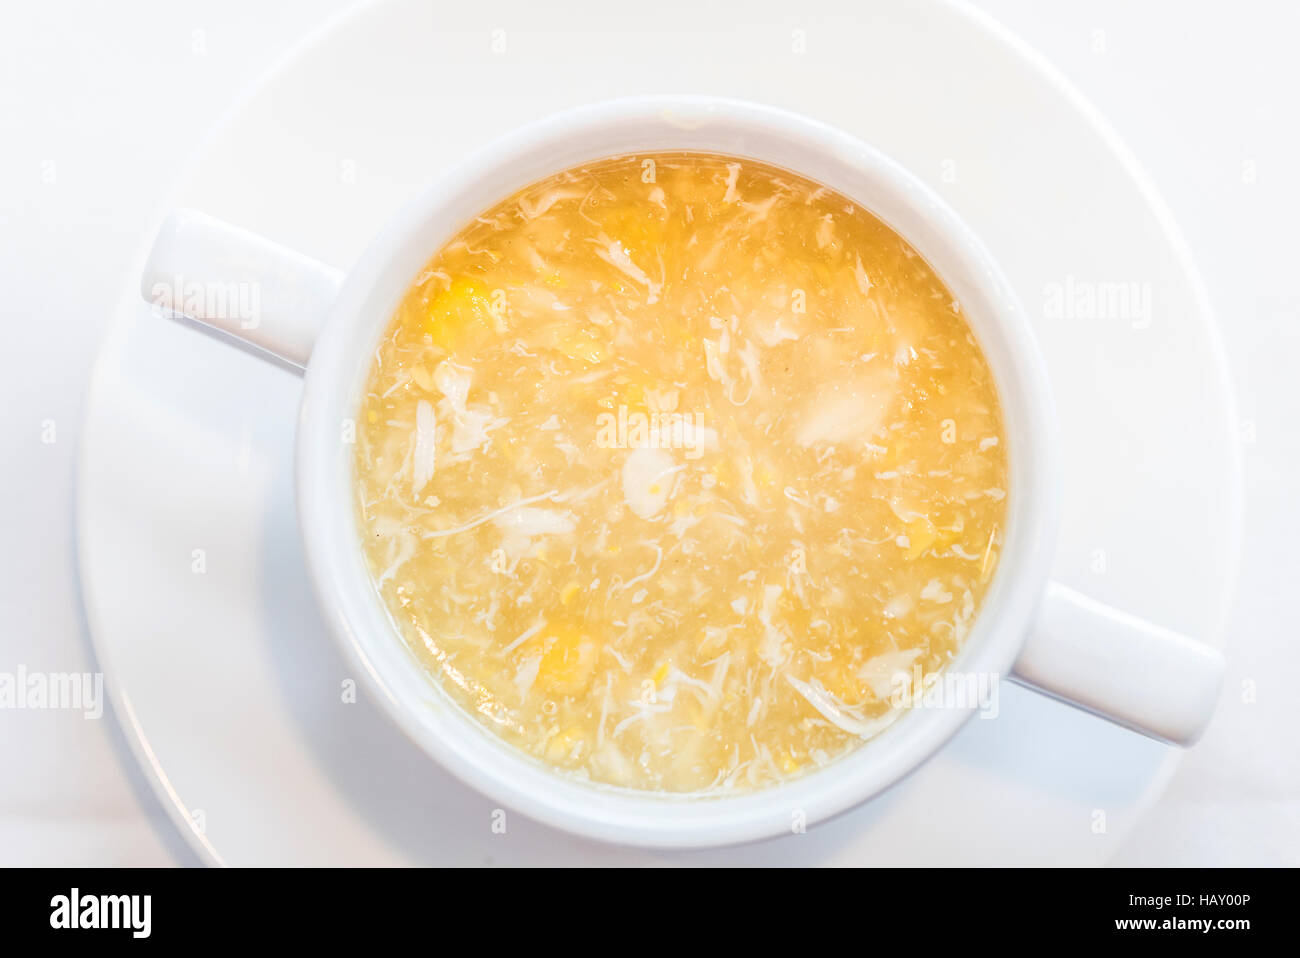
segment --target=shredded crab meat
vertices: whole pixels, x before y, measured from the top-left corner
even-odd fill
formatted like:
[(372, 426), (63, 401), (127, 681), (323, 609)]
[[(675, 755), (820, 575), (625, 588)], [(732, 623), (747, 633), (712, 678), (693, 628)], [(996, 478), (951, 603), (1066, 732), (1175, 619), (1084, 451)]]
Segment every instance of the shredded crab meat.
[(465, 523), (448, 528), (423, 531), (422, 536), (427, 539), (440, 538), (459, 534), (468, 531), (488, 522), (492, 521), (535, 502), (556, 498), (556, 493), (550, 492), (516, 502), (489, 512)]
[(909, 675), (922, 650), (913, 648), (895, 650), (881, 653), (871, 658), (857, 670), (857, 677), (865, 682), (877, 700), (887, 701), (893, 692), (897, 677)]
[(599, 257), (612, 265), (627, 276), (646, 289), (647, 294), (646, 305), (656, 304), (663, 284), (654, 282), (631, 258), (626, 249), (617, 242), (597, 245), (596, 253)]
[(638, 448), (629, 453), (622, 470), (622, 486), (626, 504), (633, 513), (643, 519), (653, 519), (662, 511), (671, 496), (676, 483), (675, 474), (682, 470), (668, 453), (660, 449)]
[(436, 464), (436, 421), (433, 408), (429, 402), (424, 399), (417, 401), (415, 443), (413, 458), (413, 467), (412, 492), (417, 497), (433, 476)]
[(667, 792), (716, 794), (763, 788), (833, 762), (901, 717), (893, 692), (945, 669), (960, 650), (998, 569), (1008, 488), (1001, 414), (991, 374), (956, 299), (905, 240), (849, 199), (792, 173), (734, 157), (666, 153), (610, 158), (539, 181), (477, 216), (418, 272), (377, 348), (358, 414), (354, 457), (361, 543), (377, 589), (410, 652), (458, 705), (504, 740), (580, 781)]
[(850, 734), (863, 739), (869, 739), (885, 729), (900, 717), (901, 712), (893, 708), (874, 718), (863, 718), (860, 708), (848, 705), (826, 690), (816, 679), (806, 682), (786, 673), (784, 677), (788, 684), (822, 715), (835, 726)]
[(561, 535), (572, 533), (576, 526), (576, 518), (573, 513), (530, 507), (520, 507), (497, 515), (492, 522), (507, 533), (529, 537), (541, 535)]

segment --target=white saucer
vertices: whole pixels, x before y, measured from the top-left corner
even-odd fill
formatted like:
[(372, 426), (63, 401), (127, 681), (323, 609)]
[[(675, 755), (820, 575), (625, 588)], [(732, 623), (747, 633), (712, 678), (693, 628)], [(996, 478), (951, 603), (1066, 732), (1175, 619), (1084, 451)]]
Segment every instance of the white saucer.
[[(415, 0), (361, 8), (308, 39), (208, 138), (175, 200), (263, 233), (338, 266), (348, 266), (380, 223), (413, 191), (473, 146), (530, 118), (588, 100), (642, 92), (710, 92), (775, 103), (828, 120), (879, 146), (940, 190), (988, 242), (1033, 315), (1057, 389), (1067, 468), (1064, 523), (1053, 574), (1066, 584), (1219, 645), (1236, 565), (1241, 507), (1235, 423), (1223, 357), (1201, 285), (1163, 206), (1103, 122), (1034, 54), (986, 18), (963, 7), (906, 2), (745, 3), (725, 12), (693, 0), (662, 0), (651, 8), (578, 1), (569, 16), (526, 2), (431, 6)], [(885, 796), (808, 833), (731, 850), (669, 855), (592, 845), (508, 815), (506, 835), (494, 833), (491, 803), (445, 776), (365, 703), (345, 704), (340, 687), (349, 676), (316, 614), (299, 551), (291, 494), (291, 439), (299, 386), (293, 375), (152, 315), (139, 301), (133, 274), (95, 371), (88, 402), (79, 481), (79, 544), (84, 593), (97, 652), (130, 743), (167, 808), (204, 860), (237, 864), (728, 862), (750, 864), (1103, 863), (1167, 781), (1175, 752), (1004, 682), (1000, 718), (971, 721), (940, 755)], [(1150, 284), (1151, 315), (1048, 319), (1051, 295), (1096, 282)]]

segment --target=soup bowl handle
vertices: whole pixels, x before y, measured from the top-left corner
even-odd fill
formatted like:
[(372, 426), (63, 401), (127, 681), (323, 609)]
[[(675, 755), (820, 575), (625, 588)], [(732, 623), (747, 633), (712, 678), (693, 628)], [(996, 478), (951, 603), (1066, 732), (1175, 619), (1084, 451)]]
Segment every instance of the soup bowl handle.
[(1033, 628), (1013, 668), (1013, 678), (1030, 687), (1159, 740), (1180, 745), (1191, 745), (1198, 739), (1214, 711), (1226, 664), (1221, 652), (1201, 642), (1104, 605), (1058, 583), (1049, 583)]
[(301, 370), (306, 365), (319, 330), (340, 287), (343, 275), (340, 271), (238, 227), (193, 210), (177, 210), (166, 218), (150, 252), (141, 281), (142, 297), (173, 318), (196, 321)]

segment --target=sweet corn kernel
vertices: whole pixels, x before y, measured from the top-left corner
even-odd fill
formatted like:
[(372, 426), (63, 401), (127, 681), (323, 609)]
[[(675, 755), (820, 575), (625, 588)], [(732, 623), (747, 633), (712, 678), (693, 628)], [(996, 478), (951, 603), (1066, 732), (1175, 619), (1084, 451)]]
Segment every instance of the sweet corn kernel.
[(575, 580), (571, 580), (563, 589), (560, 596), (561, 603), (566, 606), (570, 605), (580, 590), (580, 584)]
[(564, 624), (547, 631), (540, 637), (547, 646), (539, 667), (538, 679), (547, 689), (555, 693), (567, 695), (577, 694), (583, 691), (589, 683), (596, 665), (598, 650), (596, 642), (573, 626)]
[(907, 560), (912, 561), (918, 558), (934, 546), (939, 539), (938, 533), (934, 525), (928, 518), (919, 517), (906, 524), (906, 534), (908, 542)]
[(545, 747), (545, 755), (548, 760), (555, 762), (559, 762), (575, 757), (585, 745), (585, 737), (582, 729), (576, 726), (570, 726), (552, 737)]
[(476, 280), (465, 278), (456, 278), (448, 289), (438, 294), (430, 305), (427, 321), (428, 330), (435, 344), (451, 352), (468, 352), (484, 345), (493, 334), (495, 329), (489, 292), (484, 284)]

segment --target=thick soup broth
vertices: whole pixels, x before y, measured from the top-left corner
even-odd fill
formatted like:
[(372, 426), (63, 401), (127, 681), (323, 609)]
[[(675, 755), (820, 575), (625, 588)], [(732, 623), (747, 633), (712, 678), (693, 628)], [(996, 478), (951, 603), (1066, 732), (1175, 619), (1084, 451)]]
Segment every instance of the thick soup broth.
[(594, 782), (669, 791), (749, 789), (777, 782), (836, 759), (898, 718), (896, 675), (927, 675), (945, 667), (962, 646), (998, 562), (1008, 476), (998, 400), (989, 369), (955, 299), (921, 257), (889, 227), (844, 197), (794, 174), (747, 160), (701, 154), (654, 154), (610, 158), (535, 183), (470, 222), (416, 277), (377, 349), (358, 421), (355, 461), (360, 522), (369, 568), (399, 630), (435, 681), (489, 729), (543, 762)]

